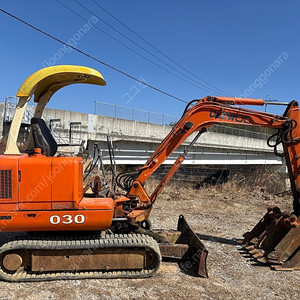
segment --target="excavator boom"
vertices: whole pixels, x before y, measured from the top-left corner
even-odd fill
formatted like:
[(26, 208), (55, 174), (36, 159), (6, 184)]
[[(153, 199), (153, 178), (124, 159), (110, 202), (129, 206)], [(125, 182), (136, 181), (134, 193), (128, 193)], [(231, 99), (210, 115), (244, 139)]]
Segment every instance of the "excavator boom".
[[(295, 127), (300, 117), (298, 104), (294, 100), (290, 105), (285, 115), (281, 116), (251, 110), (227, 104), (228, 103), (239, 104), (262, 103), (261, 99), (247, 99), (243, 103), (238, 97), (238, 101), (228, 98), (207, 97), (197, 101), (195, 105), (185, 111), (182, 117), (162, 142), (143, 167), (139, 169), (135, 176), (131, 175), (131, 184), (126, 186), (123, 182), (129, 178), (125, 176), (119, 176), (123, 181), (119, 180), (119, 186), (128, 191), (127, 196), (130, 198), (135, 197), (140, 199), (140, 204), (127, 217), (134, 219), (138, 218), (138, 221), (143, 221), (143, 212), (146, 220), (147, 219), (153, 203), (159, 194), (184, 160), (186, 152), (178, 158), (170, 170), (165, 176), (153, 193), (149, 196), (144, 188), (144, 183), (179, 146), (189, 137), (195, 132), (199, 132), (191, 143), (192, 146), (200, 136), (203, 133), (212, 125), (221, 123), (230, 124), (241, 124), (249, 126), (257, 126), (278, 129), (278, 135), (283, 135), (287, 164), (291, 170), (292, 179), (295, 185), (298, 183), (298, 177), (295, 171), (299, 169), (299, 160), (295, 158), (300, 152), (294, 136), (300, 136), (299, 133), (294, 131)], [(298, 209), (299, 202), (299, 197), (295, 186), (294, 208), (296, 214), (300, 214)], [(276, 150), (278, 145), (275, 145)], [(292, 118), (289, 117), (293, 114)]]
[[(128, 191), (127, 197), (138, 198), (140, 202), (126, 217), (134, 221), (142, 222), (148, 218), (153, 204), (159, 194), (183, 162), (188, 150), (211, 125), (221, 123), (266, 127), (279, 130), (268, 141), (268, 145), (274, 148), (275, 155), (284, 156), (289, 173), (293, 198), (293, 213), (281, 213), (279, 209), (275, 208), (275, 212), (279, 210), (279, 213), (274, 213), (274, 209), (269, 208), (267, 213), (259, 223), (254, 227), (252, 231), (245, 234), (245, 238), (242, 243), (255, 257), (268, 264), (275, 265), (277, 270), (295, 270), (300, 269), (300, 237), (299, 233), (300, 199), (300, 160), (300, 115), (298, 103), (294, 100), (289, 104), (283, 116), (275, 115), (232, 106), (233, 105), (263, 105), (264, 101), (260, 99), (245, 99), (222, 97), (207, 97), (200, 100), (193, 100), (197, 103), (189, 109), (188, 105), (182, 117), (141, 169), (130, 178), (131, 185), (127, 186), (119, 182), (119, 186)], [(159, 167), (188, 137), (196, 131), (198, 132), (183, 154), (179, 156), (150, 197), (144, 188), (144, 183)], [(278, 153), (278, 147), (282, 142), (283, 148), (283, 153)]]

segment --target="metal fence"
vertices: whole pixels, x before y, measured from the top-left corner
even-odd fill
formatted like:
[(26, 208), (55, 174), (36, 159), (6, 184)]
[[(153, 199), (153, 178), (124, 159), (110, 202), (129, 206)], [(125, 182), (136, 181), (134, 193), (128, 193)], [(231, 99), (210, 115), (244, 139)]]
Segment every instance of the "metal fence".
[(129, 120), (142, 122), (163, 125), (174, 125), (179, 119), (178, 117), (165, 114), (157, 113), (152, 112), (123, 106), (97, 101), (95, 101), (94, 114), (106, 116), (116, 118), (125, 119)]
[[(175, 116), (172, 116), (164, 114), (151, 112), (113, 104), (97, 101), (95, 101), (94, 114), (96, 114), (110, 117), (131, 120), (149, 123), (163, 125), (175, 125), (180, 118)], [(209, 131), (219, 133), (232, 135), (264, 140), (268, 138), (269, 134), (264, 133), (255, 131), (215, 124), (209, 128)]]
[[(81, 138), (76, 138), (72, 136), (71, 126), (71, 122), (69, 122), (70, 126), (69, 132), (70, 133), (66, 134), (64, 128), (62, 128), (61, 124), (54, 124), (47, 118), (44, 115), (43, 118), (44, 120), (49, 127), (54, 138), (58, 144), (78, 144), (81, 142)], [(4, 114), (3, 116), (4, 122), (11, 122), (13, 118), (16, 108), (18, 101), (17, 97), (12, 96), (4, 98)], [(23, 116), (22, 123), (30, 126), (32, 117), (33, 117), (35, 112), (36, 106), (33, 101), (30, 101), (27, 106)]]
[[(15, 111), (18, 100), (18, 98), (13, 96), (11, 97), (6, 97), (4, 100), (4, 114), (3, 119), (4, 117), (4, 122), (11, 122)], [(35, 104), (31, 101), (30, 101), (24, 113), (23, 120), (22, 118), (22, 123), (30, 125), (30, 121), (34, 114), (35, 108), (36, 107)]]
[(261, 139), (266, 140), (269, 138), (270, 134), (243, 129), (239, 128), (231, 127), (217, 124), (212, 126), (207, 131), (219, 133), (232, 135), (239, 136), (256, 139)]
[[(176, 124), (179, 119), (179, 117), (137, 109), (103, 102), (95, 101), (94, 115), (95, 114), (112, 117), (149, 123), (163, 125), (168, 125), (172, 126)], [(208, 131), (219, 133), (258, 139), (266, 140), (270, 134), (248, 130), (216, 124), (210, 127)], [(14, 97), (7, 97), (4, 101), (5, 105), (4, 110), (4, 122), (11, 122), (16, 106), (18, 98)], [(56, 140), (60, 143), (67, 143), (68, 139), (69, 139), (63, 131), (65, 131), (59, 126), (51, 126), (51, 120), (44, 118), (46, 122), (50, 125), (51, 130)], [(35, 108), (34, 104), (30, 102), (24, 115), (22, 122), (26, 124), (30, 124), (30, 120), (34, 113)]]

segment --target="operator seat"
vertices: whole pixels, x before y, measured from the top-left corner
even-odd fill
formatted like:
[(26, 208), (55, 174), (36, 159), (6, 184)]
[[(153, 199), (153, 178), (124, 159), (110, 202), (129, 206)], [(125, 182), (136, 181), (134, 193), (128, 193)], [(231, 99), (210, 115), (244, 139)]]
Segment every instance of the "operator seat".
[[(51, 133), (44, 120), (40, 118), (32, 118), (31, 121), (31, 125), (30, 130), (31, 140), (33, 141), (33, 145), (29, 145), (29, 147), (40, 148), (41, 148), (42, 155), (43, 154), (47, 156), (54, 156), (57, 151), (57, 144)], [(28, 149), (27, 147), (27, 150), (31, 151), (34, 149)]]

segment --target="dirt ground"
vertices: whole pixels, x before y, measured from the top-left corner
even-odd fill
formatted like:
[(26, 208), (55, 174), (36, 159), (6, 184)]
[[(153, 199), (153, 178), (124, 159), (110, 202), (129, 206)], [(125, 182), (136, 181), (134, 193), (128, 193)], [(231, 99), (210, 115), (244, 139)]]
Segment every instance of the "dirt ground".
[(267, 194), (263, 191), (236, 189), (229, 186), (215, 187), (198, 190), (194, 190), (183, 185), (180, 189), (177, 185), (171, 183), (157, 201), (152, 212), (151, 219), (154, 228), (176, 229), (178, 215), (183, 214), (191, 227), (202, 235), (202, 239), (209, 252), (208, 261), (209, 278), (192, 277), (183, 273), (176, 264), (168, 263), (163, 263), (159, 271), (152, 278), (133, 280), (116, 279), (110, 280), (82, 280), (27, 283), (14, 283), (0, 282), (0, 299), (133, 299), (289, 299), (298, 299), (300, 294), (299, 290), (300, 272), (276, 272), (265, 266), (258, 265), (245, 254), (241, 252), (240, 247), (235, 243), (235, 238), (241, 238), (243, 233), (251, 228), (265, 212), (268, 204), (277, 204), (283, 209), (291, 210), (292, 200), (290, 195), (278, 196)]

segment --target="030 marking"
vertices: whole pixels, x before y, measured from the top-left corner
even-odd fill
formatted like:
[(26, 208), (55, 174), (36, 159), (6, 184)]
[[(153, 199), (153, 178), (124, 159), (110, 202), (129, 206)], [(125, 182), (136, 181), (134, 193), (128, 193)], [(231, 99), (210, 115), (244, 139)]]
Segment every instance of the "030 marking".
[(72, 215), (64, 215), (61, 217), (58, 215), (52, 215), (50, 218), (50, 223), (54, 225), (57, 225), (61, 223), (64, 224), (73, 224), (71, 223), (81, 224), (85, 222), (85, 216), (83, 215), (76, 215), (75, 214), (74, 219)]

